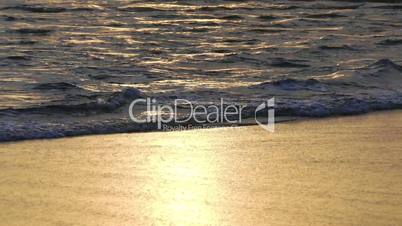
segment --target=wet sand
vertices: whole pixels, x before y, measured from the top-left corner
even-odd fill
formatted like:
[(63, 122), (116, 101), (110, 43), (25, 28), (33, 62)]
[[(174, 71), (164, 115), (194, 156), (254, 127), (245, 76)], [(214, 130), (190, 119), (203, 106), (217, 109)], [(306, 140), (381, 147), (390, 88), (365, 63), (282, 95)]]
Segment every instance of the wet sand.
[(278, 125), (275, 133), (271, 134), (256, 126), (161, 133), (145, 133), (92, 136), (52, 140), (19, 142), (0, 144), (0, 225), (16, 225), (325, 225), (399, 225), (402, 220), (402, 110), (357, 116), (283, 123)]

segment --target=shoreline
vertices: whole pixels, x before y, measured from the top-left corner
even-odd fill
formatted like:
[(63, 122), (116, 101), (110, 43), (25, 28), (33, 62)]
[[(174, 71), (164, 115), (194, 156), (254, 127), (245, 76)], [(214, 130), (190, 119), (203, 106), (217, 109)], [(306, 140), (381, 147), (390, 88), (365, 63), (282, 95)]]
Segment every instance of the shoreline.
[[(84, 132), (78, 132), (67, 135), (53, 135), (50, 137), (28, 138), (20, 138), (7, 140), (0, 140), (0, 144), (5, 143), (11, 143), (28, 141), (41, 140), (50, 140), (68, 138), (87, 136), (110, 135), (121, 134), (152, 133), (156, 132), (160, 133), (171, 132), (178, 132), (175, 130), (171, 131), (171, 130), (166, 131), (158, 129), (156, 123), (152, 124), (153, 123), (135, 124), (133, 129), (123, 129), (116, 131), (109, 131), (105, 132), (99, 131), (90, 133), (86, 131)], [(362, 113), (349, 114), (339, 115), (333, 115), (318, 117), (311, 117), (289, 116), (276, 116), (275, 120), (275, 124), (280, 124), (289, 122), (293, 122), (309, 120), (318, 120), (335, 118), (352, 117), (368, 115), (373, 114), (378, 114), (390, 112), (395, 112), (402, 111), (402, 109), (387, 109), (383, 110), (378, 110)], [(170, 127), (175, 127), (186, 128), (188, 129), (178, 130), (179, 131), (183, 131), (203, 129), (219, 128), (232, 127), (257, 126), (257, 124), (253, 118), (246, 118), (242, 124), (217, 123), (207, 124), (195, 124), (191, 123), (179, 124), (165, 124)], [(263, 123), (267, 121), (262, 120)]]

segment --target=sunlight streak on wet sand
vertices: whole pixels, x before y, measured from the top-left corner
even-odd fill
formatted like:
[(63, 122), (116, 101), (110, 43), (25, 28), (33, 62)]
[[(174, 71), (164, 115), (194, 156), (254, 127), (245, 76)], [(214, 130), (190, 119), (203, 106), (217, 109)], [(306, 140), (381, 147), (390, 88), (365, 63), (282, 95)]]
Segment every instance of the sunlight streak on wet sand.
[(361, 116), (285, 123), (278, 125), (275, 134), (268, 133), (258, 127), (226, 128), (163, 133), (145, 133), (92, 136), (44, 141), (30, 141), (4, 144), (0, 144), (0, 222), (5, 225), (250, 225), (395, 225), (401, 222), (402, 196), (401, 151), (402, 111), (394, 111)]

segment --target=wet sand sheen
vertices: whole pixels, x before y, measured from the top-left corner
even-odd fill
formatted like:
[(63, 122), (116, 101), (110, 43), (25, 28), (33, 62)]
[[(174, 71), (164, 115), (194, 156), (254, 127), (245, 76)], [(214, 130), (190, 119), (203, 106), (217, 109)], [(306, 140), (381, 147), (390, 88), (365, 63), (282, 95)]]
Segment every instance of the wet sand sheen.
[(146, 133), (93, 136), (45, 141), (30, 141), (0, 145), (0, 223), (6, 225), (252, 225), (396, 225), (402, 222), (400, 212), (402, 208), (402, 160), (401, 153), (402, 111), (393, 111), (360, 116), (286, 123), (278, 125), (276, 133), (270, 134), (257, 127), (228, 128), (166, 133)]

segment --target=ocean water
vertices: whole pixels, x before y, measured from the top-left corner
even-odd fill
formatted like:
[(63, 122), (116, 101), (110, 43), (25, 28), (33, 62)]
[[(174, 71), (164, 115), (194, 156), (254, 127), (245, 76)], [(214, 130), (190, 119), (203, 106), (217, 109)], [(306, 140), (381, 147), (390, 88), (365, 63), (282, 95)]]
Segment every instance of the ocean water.
[(140, 97), (152, 97), (163, 103), (168, 103), (177, 98), (187, 99), (197, 103), (216, 103), (222, 98), (231, 103), (244, 104), (252, 108), (269, 98), (276, 97), (276, 115), (317, 117), (361, 113), (375, 110), (400, 108), (402, 104), (402, 4), (381, 2), (297, 1), (147, 1), (33, 0), (1, 0), (0, 5), (0, 141), (36, 138), (48, 138), (74, 135), (149, 130), (153, 126), (135, 124), (127, 117), (128, 103)]

